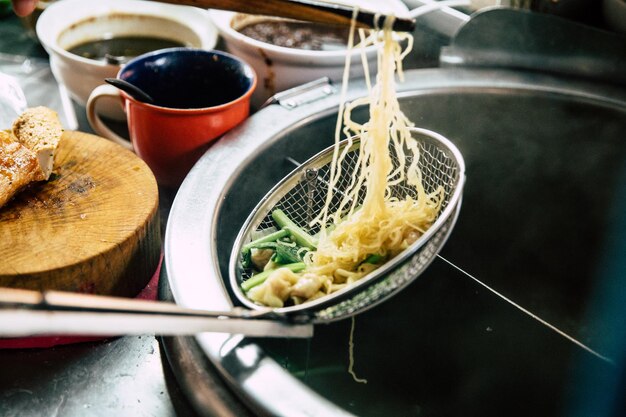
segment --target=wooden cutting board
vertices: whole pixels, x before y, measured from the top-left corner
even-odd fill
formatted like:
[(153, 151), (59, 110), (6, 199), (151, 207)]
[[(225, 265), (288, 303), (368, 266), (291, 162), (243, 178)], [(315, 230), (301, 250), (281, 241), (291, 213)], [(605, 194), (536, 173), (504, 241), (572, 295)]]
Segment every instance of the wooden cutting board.
[(0, 209), (0, 287), (8, 287), (41, 290), (50, 289), (97, 294), (134, 297), (148, 283), (158, 265), (161, 249), (161, 243), (158, 210), (158, 188), (153, 175), (145, 163), (134, 154), (105, 139), (81, 132), (66, 131), (60, 141), (52, 178), (47, 182), (33, 184)]

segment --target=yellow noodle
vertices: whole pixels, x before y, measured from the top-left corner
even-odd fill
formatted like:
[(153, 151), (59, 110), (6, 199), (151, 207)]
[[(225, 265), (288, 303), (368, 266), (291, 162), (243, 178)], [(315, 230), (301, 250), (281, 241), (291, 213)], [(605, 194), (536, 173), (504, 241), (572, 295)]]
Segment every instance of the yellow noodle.
[[(412, 46), (412, 37), (407, 34), (396, 34), (391, 29), (393, 17), (386, 19), (382, 30), (372, 30), (367, 37), (364, 31), (359, 31), (361, 48), (373, 44), (378, 46), (378, 71), (374, 86), (366, 79), (369, 96), (345, 104), (351, 53), (354, 36), (354, 20), (351, 28), (338, 117), (335, 132), (335, 147), (330, 168), (330, 177), (325, 205), (314, 222), (322, 227), (317, 250), (306, 257), (307, 269), (296, 276), (315, 276), (322, 284), (315, 298), (338, 290), (357, 281), (381, 265), (363, 262), (371, 255), (378, 255), (388, 260), (403, 251), (432, 225), (440, 209), (443, 193), (442, 187), (432, 193), (425, 193), (418, 164), (420, 155), (417, 143), (411, 136), (410, 128), (414, 126), (400, 109), (395, 86), (395, 75), (402, 79), (402, 61)], [(338, 179), (347, 174), (342, 172), (342, 161), (346, 158), (355, 135), (360, 138), (356, 168), (350, 175), (350, 183), (347, 190), (340, 197), (338, 208), (331, 213), (330, 209)], [(352, 121), (352, 112), (356, 107), (369, 105), (369, 120), (362, 124)], [(391, 197), (390, 187), (402, 182), (412, 188), (412, 192), (400, 199)], [(276, 296), (268, 296), (266, 288), (249, 292), (250, 299), (262, 303), (261, 294), (276, 306)], [(260, 287), (278, 287), (277, 279), (286, 282), (281, 274), (272, 274)], [(363, 201), (357, 207), (359, 191), (365, 186), (366, 192)], [(339, 146), (343, 134), (350, 142), (341, 150)], [(334, 223), (332, 230), (328, 232), (324, 226)], [(403, 41), (408, 42), (405, 50), (400, 46)], [(392, 159), (399, 161), (394, 169)], [(297, 303), (308, 301), (299, 297)]]
[(349, 360), (348, 371), (352, 377), (355, 382), (367, 384), (367, 379), (359, 378), (354, 371), (354, 338), (355, 324), (356, 320), (354, 316), (352, 316), (350, 332), (349, 337)]
[[(339, 168), (347, 153), (348, 145), (333, 163), (336, 169), (331, 172), (327, 203), (317, 220), (322, 224), (329, 218), (337, 225), (330, 233), (323, 232), (316, 252), (312, 254), (312, 261), (307, 271), (324, 274), (329, 270), (340, 270), (354, 271), (354, 276), (361, 277), (372, 271), (361, 271), (357, 269), (367, 257), (373, 254), (393, 257), (410, 245), (407, 236), (412, 231), (424, 232), (434, 221), (440, 208), (441, 190), (429, 195), (424, 191), (418, 166), (419, 154), (416, 141), (411, 138), (410, 129), (413, 125), (400, 110), (395, 88), (395, 73), (402, 74), (401, 62), (411, 46), (410, 36), (404, 36), (410, 43), (404, 51), (391, 28), (392, 19), (388, 19), (382, 31), (375, 32), (367, 39), (382, 44), (378, 59), (378, 74), (376, 82), (367, 98), (356, 100), (346, 105), (343, 118), (344, 132), (347, 136), (358, 135), (361, 141), (356, 165), (358, 169), (353, 172), (348, 190), (343, 196), (337, 210), (333, 213), (328, 213), (333, 192), (341, 173)], [(405, 197), (404, 201), (390, 198), (389, 187), (403, 181), (414, 188), (416, 198)], [(351, 114), (355, 107), (369, 103), (370, 118), (365, 124), (358, 124), (351, 119)], [(357, 210), (358, 192), (365, 184), (366, 190), (365, 199)], [(394, 170), (392, 162), (392, 152), (400, 163)], [(407, 159), (411, 161), (407, 169), (406, 164)], [(336, 143), (341, 139), (337, 134)]]

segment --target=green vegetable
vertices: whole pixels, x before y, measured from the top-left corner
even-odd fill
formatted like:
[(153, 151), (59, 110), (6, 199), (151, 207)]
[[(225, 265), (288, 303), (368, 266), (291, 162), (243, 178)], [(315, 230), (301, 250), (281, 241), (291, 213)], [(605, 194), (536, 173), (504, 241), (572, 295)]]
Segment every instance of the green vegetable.
[(289, 245), (277, 241), (275, 249), (275, 255), (273, 260), (277, 263), (282, 264), (288, 264), (302, 261), (303, 252), (300, 250), (303, 249), (295, 244)]
[(303, 247), (315, 250), (317, 246), (317, 240), (299, 227), (290, 219), (287, 216), (282, 210), (277, 209), (272, 212), (271, 216), (280, 228), (284, 230), (286, 229), (297, 244)]
[(269, 242), (273, 242), (281, 238), (287, 237), (290, 233), (286, 230), (279, 230), (274, 232), (243, 245), (242, 250), (242, 259), (241, 263), (243, 268), (249, 268), (252, 266), (251, 253), (251, 249), (259, 249), (263, 247), (262, 245)]
[(250, 250), (242, 252), (242, 255), (241, 264), (243, 268), (249, 268), (252, 266), (251, 251), (252, 250)]
[[(261, 272), (253, 276), (241, 284), (241, 287), (244, 292), (248, 292), (252, 288), (261, 284), (268, 278), (271, 273), (278, 269), (273, 269), (275, 270), (270, 270)], [(294, 272), (300, 272), (305, 269), (306, 265), (302, 262), (298, 262), (281, 266), (281, 268), (287, 268)]]
[(371, 254), (373, 255), (369, 255), (363, 262), (366, 263), (375, 264), (380, 263), (383, 259), (384, 261), (384, 256), (383, 256), (379, 254)]
[(273, 257), (273, 261), (280, 264), (287, 264), (301, 262), (303, 257), (303, 251), (307, 251), (293, 243), (289, 243), (280, 241), (275, 242), (270, 242), (260, 243), (256, 245), (255, 249), (272, 249), (275, 253)]
[(262, 243), (271, 242), (277, 241), (279, 239), (288, 236), (289, 232), (286, 230), (279, 230), (269, 234), (253, 241), (246, 244), (242, 246), (242, 252), (248, 252), (254, 248), (258, 248), (258, 245)]

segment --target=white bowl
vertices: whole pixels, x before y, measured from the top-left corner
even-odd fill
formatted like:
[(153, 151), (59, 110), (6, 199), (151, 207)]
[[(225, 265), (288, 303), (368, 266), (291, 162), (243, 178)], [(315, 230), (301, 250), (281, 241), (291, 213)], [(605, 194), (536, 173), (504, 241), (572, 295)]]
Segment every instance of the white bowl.
[[(71, 97), (84, 107), (92, 90), (99, 85), (104, 84), (104, 78), (115, 77), (121, 66), (87, 58), (70, 53), (66, 50), (84, 42), (117, 36), (156, 36), (180, 42), (188, 46), (206, 49), (214, 49), (217, 39), (217, 31), (206, 10), (187, 6), (181, 6), (141, 0), (63, 0), (50, 5), (43, 12), (37, 21), (36, 30), (38, 38), (50, 56), (51, 69), (58, 83), (65, 85)], [(103, 116), (122, 121), (124, 116), (120, 103), (113, 100), (100, 100), (97, 112)]]
[[(233, 24), (237, 25), (238, 14), (229, 11), (209, 10), (210, 15), (224, 40), (226, 48), (229, 52), (247, 61), (256, 71), (258, 78), (257, 88), (252, 97), (252, 107), (258, 107), (274, 94), (292, 87), (326, 76), (336, 82), (341, 81), (346, 55), (346, 50), (321, 51), (297, 49), (277, 46), (256, 40), (242, 34), (233, 28)], [(387, 0), (383, 2), (375, 0), (352, 0), (344, 3), (356, 4), (365, 9), (387, 13), (393, 13), (398, 16), (406, 16), (408, 12), (406, 5), (400, 0)], [(363, 76), (363, 69), (360, 56), (360, 48), (356, 48), (352, 51), (350, 77), (355, 78)], [(374, 47), (367, 47), (366, 52), (370, 71), (376, 71), (376, 52)]]

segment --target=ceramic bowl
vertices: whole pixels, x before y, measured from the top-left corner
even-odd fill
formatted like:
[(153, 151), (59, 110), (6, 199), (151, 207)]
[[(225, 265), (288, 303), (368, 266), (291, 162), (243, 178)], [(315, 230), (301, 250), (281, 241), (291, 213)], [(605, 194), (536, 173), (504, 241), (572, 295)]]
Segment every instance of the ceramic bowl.
[[(213, 49), (217, 40), (217, 31), (206, 10), (187, 6), (180, 6), (140, 0), (101, 0), (94, 2), (87, 0), (62, 0), (48, 6), (38, 19), (36, 29), (38, 38), (50, 56), (51, 69), (57, 81), (66, 87), (72, 99), (84, 106), (92, 90), (103, 82), (104, 78), (115, 77), (122, 64), (87, 58), (68, 52), (69, 49), (85, 42), (121, 36), (150, 36), (173, 40), (186, 46), (204, 49)], [(97, 110), (102, 116), (117, 120), (124, 120), (124, 114), (119, 103), (111, 100), (102, 100)]]
[[(337, 83), (342, 77), (346, 55), (346, 50), (321, 51), (300, 49), (277, 46), (256, 40), (244, 35), (238, 31), (249, 16), (221, 10), (209, 10), (210, 15), (224, 40), (226, 48), (229, 52), (242, 58), (252, 66), (257, 74), (259, 80), (257, 88), (252, 99), (253, 106), (258, 107), (274, 94), (292, 87), (326, 76)], [(399, 15), (406, 15), (409, 11), (401, 0), (390, 0), (383, 2), (372, 0), (352, 0), (361, 7), (372, 10)], [(352, 51), (352, 61), (350, 76), (355, 78), (363, 76), (363, 69), (360, 56), (361, 50), (357, 48)], [(367, 47), (366, 52), (370, 71), (375, 71), (376, 65), (376, 52), (374, 47)]]

